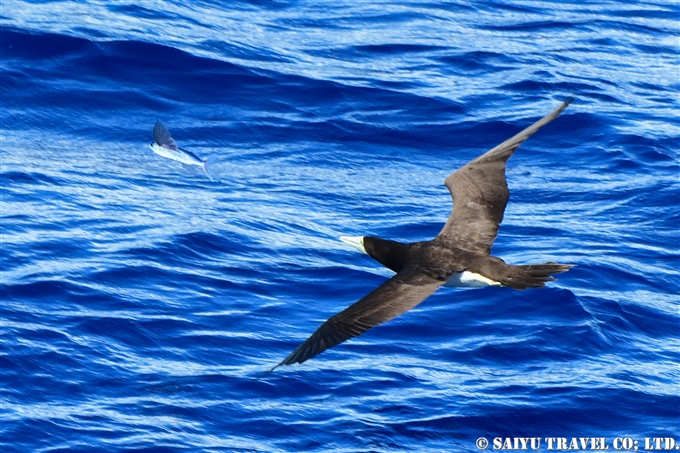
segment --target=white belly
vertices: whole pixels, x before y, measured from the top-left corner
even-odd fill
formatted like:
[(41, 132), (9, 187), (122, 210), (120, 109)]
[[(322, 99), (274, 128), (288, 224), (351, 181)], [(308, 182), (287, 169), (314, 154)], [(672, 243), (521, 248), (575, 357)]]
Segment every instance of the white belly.
[(479, 274), (466, 271), (455, 273), (448, 279), (444, 286), (449, 287), (473, 287), (496, 286), (501, 286), (501, 283), (489, 279)]
[(176, 161), (186, 165), (196, 165), (200, 166), (203, 162), (198, 161), (190, 155), (180, 150), (175, 150), (155, 144), (150, 145), (153, 152), (162, 157)]

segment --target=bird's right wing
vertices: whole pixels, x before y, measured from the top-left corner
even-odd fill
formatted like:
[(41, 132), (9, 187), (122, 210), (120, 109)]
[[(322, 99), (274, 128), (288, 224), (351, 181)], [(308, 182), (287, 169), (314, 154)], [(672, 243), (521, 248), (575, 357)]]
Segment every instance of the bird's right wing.
[(452, 213), (437, 238), (441, 242), (452, 244), (456, 247), (475, 252), (489, 254), (499, 228), (509, 196), (505, 173), (507, 160), (521, 144), (542, 127), (556, 118), (574, 99), (569, 98), (553, 111), (531, 125), (454, 172), (446, 178), (445, 183), (451, 194), (453, 201)]
[(272, 369), (282, 365), (289, 365), (295, 363), (301, 363), (336, 345), (361, 334), (375, 326), (392, 319), (416, 306), (432, 294), (445, 282), (445, 278), (438, 278), (431, 273), (427, 274), (414, 267), (407, 267), (360, 300), (341, 312), (331, 317), (324, 323), (302, 344), (286, 358)]
[(175, 140), (171, 136), (167, 128), (159, 121), (157, 121), (154, 127), (153, 131), (154, 139), (157, 144), (175, 150), (179, 149)]

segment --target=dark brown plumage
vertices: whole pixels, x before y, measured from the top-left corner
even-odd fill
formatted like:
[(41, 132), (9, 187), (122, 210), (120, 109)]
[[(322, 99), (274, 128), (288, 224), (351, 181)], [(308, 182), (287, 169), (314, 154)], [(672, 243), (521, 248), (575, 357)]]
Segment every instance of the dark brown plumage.
[(522, 143), (543, 126), (553, 120), (573, 101), (571, 97), (552, 112), (514, 136), (452, 173), (445, 181), (453, 199), (453, 210), (443, 229), (433, 240), (408, 244), (371, 237), (363, 237), (361, 243), (365, 252), (382, 264), (394, 271), (395, 275), (359, 301), (327, 320), (302, 344), (275, 367), (303, 362), (336, 345), (358, 335), (411, 309), (431, 295), (441, 286), (465, 272), (475, 274), (495, 285), (508, 286), (515, 289), (543, 287), (546, 282), (555, 280), (551, 275), (568, 271), (574, 265), (553, 263), (513, 266), (489, 254), (498, 231), (509, 196), (505, 173), (506, 161)]

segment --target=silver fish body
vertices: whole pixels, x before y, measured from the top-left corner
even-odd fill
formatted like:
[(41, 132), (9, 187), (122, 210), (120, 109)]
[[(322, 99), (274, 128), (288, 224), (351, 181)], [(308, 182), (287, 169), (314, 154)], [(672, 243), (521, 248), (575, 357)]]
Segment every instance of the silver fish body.
[(191, 165), (201, 167), (211, 181), (214, 181), (207, 167), (207, 159), (203, 160), (193, 153), (189, 151), (179, 148), (166, 127), (159, 121), (157, 121), (153, 131), (155, 143), (151, 143), (149, 146), (154, 153), (162, 157), (179, 162), (185, 165)]

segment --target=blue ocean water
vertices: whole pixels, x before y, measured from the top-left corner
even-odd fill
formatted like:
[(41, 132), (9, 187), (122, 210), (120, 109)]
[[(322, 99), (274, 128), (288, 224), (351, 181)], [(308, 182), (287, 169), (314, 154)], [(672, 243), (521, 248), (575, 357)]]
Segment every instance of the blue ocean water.
[[(643, 450), (645, 438), (670, 437), (680, 441), (680, 119), (679, 3), (664, 1), (424, 1), (308, 2), (285, 1), (179, 2), (4, 0), (0, 10), (1, 119), (1, 447), (2, 452), (475, 452), (477, 438), (538, 437), (547, 452), (547, 437), (603, 437), (613, 451), (617, 437), (630, 438)], [(404, 241), (427, 240), (437, 234), (450, 212), (452, 202), (443, 182), (449, 173), (549, 112), (571, 94), (577, 100), (558, 118), (525, 143), (507, 164), (511, 199), (492, 253), (513, 264), (554, 261), (579, 265), (546, 288), (518, 292), (507, 288), (442, 289), (413, 310), (302, 364), (267, 372), (332, 315), (361, 298), (392, 274), (337, 240), (340, 235), (373, 235)], [(155, 120), (164, 121), (180, 145), (208, 159), (217, 183), (150, 153)]]

